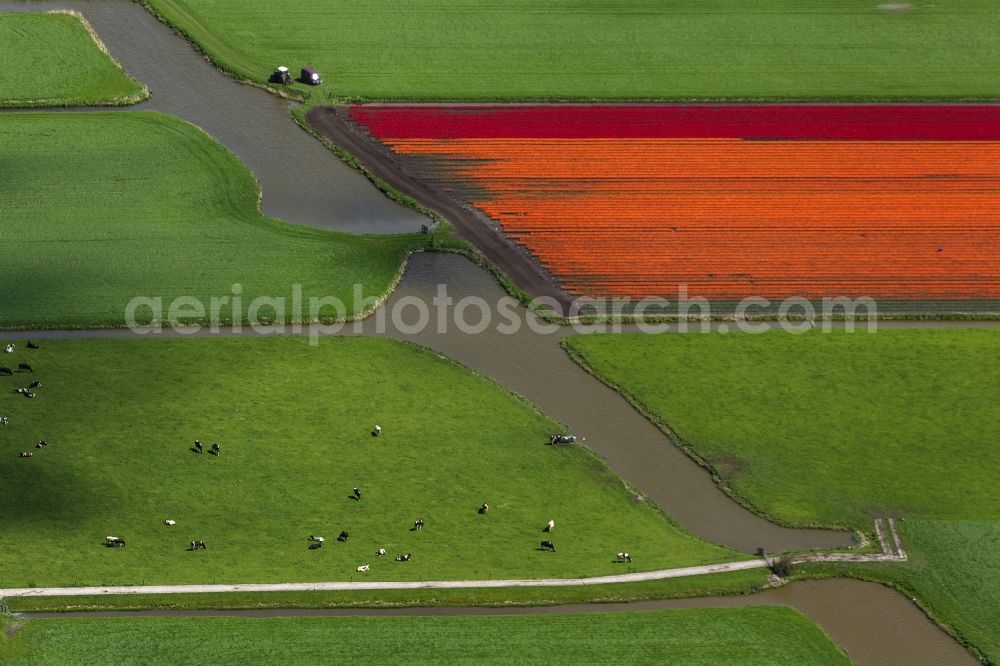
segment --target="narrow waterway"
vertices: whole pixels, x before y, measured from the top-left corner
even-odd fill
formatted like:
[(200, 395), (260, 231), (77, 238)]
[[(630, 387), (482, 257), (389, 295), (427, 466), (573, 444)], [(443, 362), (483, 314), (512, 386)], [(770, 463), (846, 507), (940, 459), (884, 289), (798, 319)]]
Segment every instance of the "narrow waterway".
[(213, 67), (186, 42), (135, 2), (121, 0), (0, 0), (0, 11), (46, 11), (68, 8), (84, 14), (113, 56), (128, 73), (151, 90), (151, 100), (128, 109), (155, 110), (174, 115), (198, 125), (240, 157), (254, 173), (263, 188), (262, 210), (265, 214), (299, 224), (360, 234), (414, 233), (428, 220), (414, 211), (390, 201), (365, 178), (346, 165), (292, 121), (290, 112), (294, 104), (260, 89), (238, 83)]
[(535, 607), (472, 608), (450, 607), (375, 609), (193, 610), (165, 610), (109, 612), (34, 613), (17, 615), (25, 619), (55, 619), (79, 617), (114, 618), (147, 617), (246, 617), (251, 618), (381, 616), (404, 617), (435, 616), (495, 616), (553, 614), (629, 612), (699, 608), (733, 608), (767, 605), (785, 605), (793, 607), (823, 628), (854, 662), (862, 666), (912, 666), (918, 664), (933, 664), (937, 666), (973, 664), (978, 663), (970, 654), (943, 632), (905, 597), (881, 585), (851, 580), (838, 579), (800, 582), (754, 595), (639, 602), (616, 604), (583, 604)]

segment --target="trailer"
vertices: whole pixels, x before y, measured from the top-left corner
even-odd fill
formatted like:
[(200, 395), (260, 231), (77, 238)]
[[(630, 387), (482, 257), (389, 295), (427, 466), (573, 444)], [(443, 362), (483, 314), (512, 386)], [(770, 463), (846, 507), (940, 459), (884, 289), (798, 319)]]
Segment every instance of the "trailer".
[(322, 83), (322, 79), (318, 73), (313, 68), (305, 67), (301, 71), (300, 81), (309, 85), (319, 85)]

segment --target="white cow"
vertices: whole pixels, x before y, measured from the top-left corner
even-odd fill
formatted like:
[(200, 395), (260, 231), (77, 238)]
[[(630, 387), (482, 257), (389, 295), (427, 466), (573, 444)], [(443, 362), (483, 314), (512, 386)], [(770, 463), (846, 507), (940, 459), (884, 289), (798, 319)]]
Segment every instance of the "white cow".
[(386, 555), (386, 550), (383, 548), (379, 548), (376, 552), (376, 557), (381, 557)]
[(631, 558), (629, 553), (625, 552), (619, 552), (616, 557), (616, 561), (620, 563), (624, 563), (626, 562), (631, 563)]
[(319, 543), (324, 543), (325, 541), (324, 537), (316, 535), (310, 535), (308, 540), (314, 542)]
[(168, 519), (164, 520), (164, 525), (168, 526), (172, 526), (176, 525), (176, 521), (171, 519)]
[(7, 344), (4, 348), (4, 352), (7, 353), (13, 353), (15, 349), (15, 345), (13, 344)]
[(365, 564), (358, 567), (357, 567), (356, 571), (359, 573), (364, 573), (369, 571), (369, 564)]
[(549, 520), (544, 530), (546, 532), (552, 532), (554, 529), (554, 520)]

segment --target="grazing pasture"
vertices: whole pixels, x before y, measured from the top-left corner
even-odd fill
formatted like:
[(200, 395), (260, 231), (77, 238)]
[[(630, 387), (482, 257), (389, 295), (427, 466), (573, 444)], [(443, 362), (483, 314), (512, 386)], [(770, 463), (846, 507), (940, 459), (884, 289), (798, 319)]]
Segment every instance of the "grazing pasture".
[(126, 75), (89, 33), (87, 26), (79, 17), (65, 13), (29, 14), (0, 12), (0, 93), (0, 107), (107, 105), (132, 104), (148, 97), (146, 88)]
[(813, 301), (844, 296), (873, 298), (887, 309), (925, 312), (995, 310), (1000, 306), (1000, 219), (995, 212), (1000, 205), (1000, 111), (990, 106), (690, 106), (627, 105), (474, 106), (358, 105), (350, 107), (350, 118), (395, 153), (406, 171), (482, 211), (549, 270), (572, 295), (602, 297), (703, 298), (726, 305), (750, 296), (778, 300), (797, 295)]
[(670, 654), (670, 664), (770, 665), (781, 664), (845, 665), (851, 663), (824, 632), (800, 614), (785, 606), (735, 609), (691, 609), (649, 612), (477, 617), (406, 617), (160, 618), (31, 620), (17, 630), (13, 638), (5, 638), (0, 630), (0, 654), (11, 664), (59, 663), (64, 664), (118, 663), (171, 664), (196, 658), (219, 664), (243, 664), (250, 660), (267, 663), (312, 664), (326, 656), (377, 663), (395, 662), (403, 654), (407, 663), (531, 663), (653, 663)]
[(871, 514), (903, 515), (903, 539), (911, 560), (903, 565), (860, 566), (865, 576), (900, 584), (967, 640), (996, 660), (1000, 652), (1000, 632), (994, 619), (1000, 614), (1000, 570), (996, 555), (1000, 550), (1000, 406), (1000, 335), (994, 330), (933, 329), (929, 330), (881, 330), (876, 334), (712, 334), (574, 337), (567, 340), (569, 350), (677, 433), (693, 453), (713, 466), (723, 482), (769, 516), (796, 523), (864, 526)]
[[(136, 296), (163, 297), (164, 311), (177, 296), (193, 297), (209, 310), (211, 297), (233, 297), (233, 284), (240, 284), (244, 316), (251, 302), (259, 296), (292, 299), (294, 285), (301, 285), (304, 305), (310, 297), (336, 296), (345, 302), (348, 314), (357, 313), (352, 285), (359, 284), (365, 297), (378, 297), (389, 289), (406, 254), (427, 240), (418, 236), (372, 237), (351, 235), (295, 226), (263, 216), (258, 212), (259, 188), (249, 170), (232, 154), (194, 126), (166, 115), (148, 112), (108, 113), (29, 113), (4, 115), (0, 124), (0, 140), (4, 153), (4, 177), (0, 179), (0, 281), (4, 286), (0, 327), (91, 327), (124, 325), (126, 304)], [(223, 322), (232, 316), (228, 303), (219, 310)]]
[(944, 3), (910, 3), (910, 12), (887, 11), (875, 0), (762, 0), (750, 3), (710, 0), (634, 3), (606, 0), (559, 0), (542, 4), (532, 0), (446, 2), (431, 4), (418, 0), (310, 1), (265, 2), (261, 0), (144, 0), (147, 4), (191, 37), (221, 65), (251, 79), (263, 82), (277, 65), (317, 67), (326, 82), (320, 91), (351, 97), (434, 100), (443, 99), (486, 100), (511, 98), (780, 100), (785, 99), (943, 99), (996, 98), (1000, 91), (995, 73), (1000, 67), (1000, 19), (991, 0), (960, 0)]
[[(655, 508), (635, 498), (603, 463), (580, 447), (548, 447), (548, 436), (560, 426), (503, 388), (434, 353), (403, 343), (367, 338), (325, 338), (317, 348), (301, 337), (48, 341), (30, 353), (19, 344), (13, 356), (29, 356), (41, 386), (34, 401), (11, 392), (28, 380), (22, 373), (0, 378), (0, 410), (11, 422), (0, 430), (0, 515), (4, 515), (4, 545), (0, 557), (3, 587), (119, 584), (397, 580), (583, 576), (729, 561), (748, 557), (695, 539), (676, 528)], [(15, 455), (42, 438), (49, 444), (27, 460)], [(612, 562), (622, 548), (633, 554), (632, 566)], [(539, 551), (542, 539), (554, 540), (558, 552)], [(106, 535), (125, 540), (125, 547), (106, 547)], [(557, 528), (549, 535), (541, 530), (554, 517)], [(396, 562), (395, 555), (413, 553), (410, 562)], [(384, 427), (380, 437), (370, 435), (375, 422)], [(205, 541), (205, 549), (190, 551), (192, 541)], [(485, 500), (491, 505), (487, 515), (477, 511)], [(371, 571), (355, 573), (365, 563)]]

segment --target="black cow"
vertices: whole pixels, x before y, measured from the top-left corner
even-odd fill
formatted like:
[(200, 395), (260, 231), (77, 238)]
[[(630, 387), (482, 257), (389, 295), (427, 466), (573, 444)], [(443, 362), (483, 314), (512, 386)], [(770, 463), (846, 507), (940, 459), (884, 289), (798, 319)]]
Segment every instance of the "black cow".
[(33, 373), (33, 369), (32, 368), (29, 364), (25, 363), (19, 363), (18, 366), (18, 370), (22, 372), (29, 372)]
[(35, 350), (39, 349), (39, 345), (29, 341), (28, 343), (27, 341), (26, 347), (29, 349)]
[(43, 448), (47, 446), (47, 442), (44, 440), (40, 440), (36, 445), (37, 450), (38, 449)]
[(9, 421), (10, 420), (6, 417), (0, 417), (0, 425), (8, 425)]
[(417, 519), (414, 524), (413, 531), (420, 530), (424, 527), (424, 521), (421, 519)]
[(11, 368), (5, 367), (0, 367), (0, 376), (12, 376), (13, 372)]
[(214, 442), (213, 441), (211, 448), (211, 453), (216, 456), (218, 456), (221, 454), (221, 450), (218, 444)]
[(40, 381), (34, 381), (30, 383), (28, 388), (31, 389), (36, 388), (40, 388), (42, 385)]
[(346, 542), (349, 538), (349, 533), (346, 531), (342, 531), (337, 538), (338, 541), (342, 542)]
[(29, 451), (22, 451), (18, 453), (19, 457), (29, 458), (33, 456), (33, 453)]
[(545, 540), (540, 543), (541, 549), (549, 551), (554, 552), (556, 551), (556, 547), (552, 541)]
[(360, 489), (356, 487), (354, 488), (353, 489), (353, 493), (354, 499), (360, 501), (362, 497), (362, 493)]
[(479, 514), (486, 514), (489, 510), (489, 504), (484, 502), (481, 506), (478, 511)]
[(411, 559), (411, 555), (412, 554), (409, 553), (405, 554), (396, 555), (395, 560), (399, 562), (405, 562), (410, 560)]
[(202, 540), (191, 540), (190, 551), (202, 550), (207, 549), (206, 543)]
[(194, 448), (199, 454), (203, 453), (204, 449), (202, 444), (201, 444), (200, 440), (196, 440), (194, 444)]

